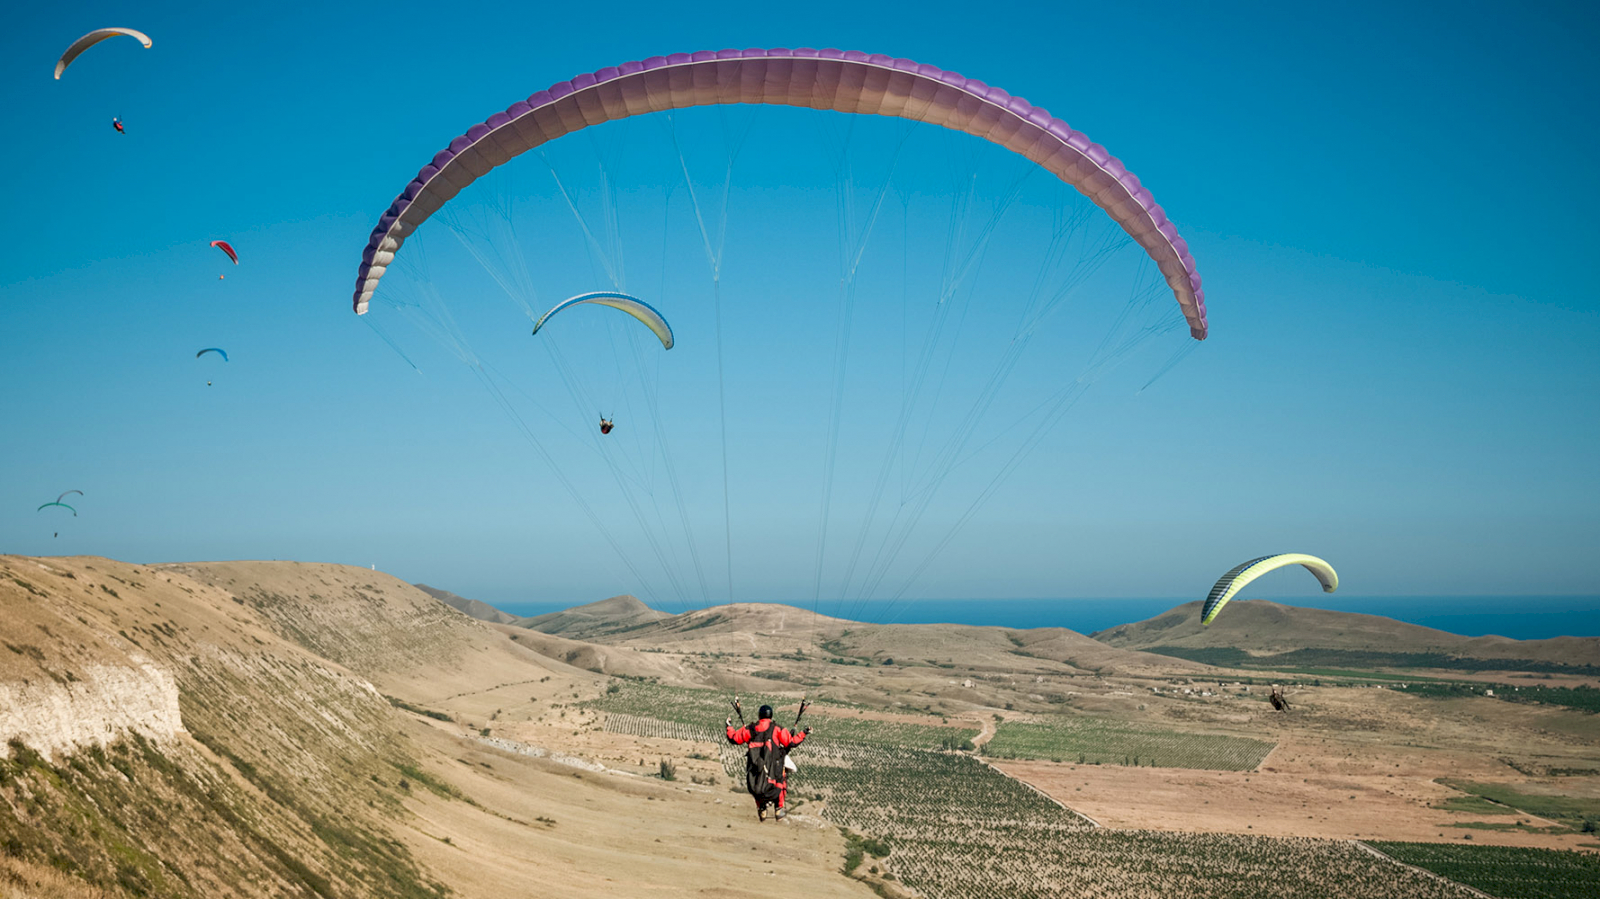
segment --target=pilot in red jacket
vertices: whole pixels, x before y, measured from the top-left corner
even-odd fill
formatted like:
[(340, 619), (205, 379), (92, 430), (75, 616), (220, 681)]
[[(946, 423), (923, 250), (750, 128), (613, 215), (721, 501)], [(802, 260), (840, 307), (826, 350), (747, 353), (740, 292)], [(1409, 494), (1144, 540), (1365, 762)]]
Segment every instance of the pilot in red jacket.
[(805, 740), (810, 731), (809, 726), (797, 733), (789, 731), (772, 721), (773, 709), (764, 704), (759, 710), (757, 723), (735, 728), (730, 717), (727, 721), (727, 739), (734, 744), (747, 746), (747, 788), (756, 802), (759, 820), (765, 820), (765, 810), (770, 805), (776, 806), (775, 817), (782, 820), (787, 814), (785, 807), (788, 773), (784, 766), (787, 753)]

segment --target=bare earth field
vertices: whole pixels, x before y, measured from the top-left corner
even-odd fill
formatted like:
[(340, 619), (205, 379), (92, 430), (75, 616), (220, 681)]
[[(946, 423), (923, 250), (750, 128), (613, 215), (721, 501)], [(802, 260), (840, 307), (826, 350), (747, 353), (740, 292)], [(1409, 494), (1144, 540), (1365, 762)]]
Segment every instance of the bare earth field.
[[(1393, 690), (1322, 688), (1298, 691), (1293, 712), (1266, 718), (1278, 745), (1255, 772), (1229, 772), (1005, 760), (993, 764), (1110, 827), (1425, 842), (1469, 839), (1480, 844), (1575, 849), (1594, 844), (1594, 834), (1537, 832), (1558, 823), (1526, 813), (1489, 815), (1447, 810), (1439, 806), (1464, 794), (1434, 781), (1449, 778), (1516, 784), (1526, 792), (1584, 796), (1600, 790), (1600, 777), (1527, 778), (1508, 763), (1521, 761), (1591, 769), (1600, 764), (1600, 718), (1551, 709), (1525, 707), (1486, 699), (1434, 701), (1418, 700)], [(1460, 826), (1474, 824), (1502, 825), (1525, 821), (1524, 829), (1485, 829)]]
[[(1109, 827), (1349, 839), (1430, 842), (1445, 839), (1461, 840), (1468, 832), (1476, 842), (1500, 845), (1577, 849), (1594, 839), (1583, 834), (1466, 830), (1456, 827), (1459, 822), (1505, 822), (1506, 818), (1450, 812), (1433, 807), (1458, 793), (1425, 777), (1381, 775), (1317, 775), (1308, 777), (1298, 773), (1203, 772), (1174, 769), (1068, 765), (1048, 762), (1002, 761), (994, 765)], [(1556, 823), (1529, 815), (1519, 815), (1537, 829)]]

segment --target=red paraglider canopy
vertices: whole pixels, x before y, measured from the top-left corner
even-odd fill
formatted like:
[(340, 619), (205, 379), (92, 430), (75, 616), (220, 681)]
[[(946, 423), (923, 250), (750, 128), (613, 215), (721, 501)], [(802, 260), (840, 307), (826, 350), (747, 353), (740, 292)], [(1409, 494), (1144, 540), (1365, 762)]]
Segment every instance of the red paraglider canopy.
[(220, 240), (214, 240), (210, 242), (210, 246), (221, 249), (233, 262), (236, 266), (238, 263), (238, 255), (228, 242)]

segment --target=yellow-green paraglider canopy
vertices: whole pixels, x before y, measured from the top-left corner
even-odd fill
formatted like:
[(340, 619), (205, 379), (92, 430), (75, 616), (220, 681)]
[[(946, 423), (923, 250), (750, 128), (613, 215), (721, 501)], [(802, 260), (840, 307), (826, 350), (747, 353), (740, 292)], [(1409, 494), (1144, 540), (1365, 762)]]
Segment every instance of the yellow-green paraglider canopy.
[(1333, 593), (1338, 587), (1338, 577), (1331, 565), (1321, 558), (1305, 554), (1287, 553), (1261, 557), (1244, 563), (1228, 571), (1215, 583), (1203, 605), (1202, 625), (1210, 625), (1223, 607), (1247, 585), (1257, 578), (1276, 569), (1297, 564), (1305, 568), (1317, 577), (1326, 593)]
[(656, 335), (665, 349), (671, 350), (675, 341), (670, 327), (662, 315), (650, 305), (639, 299), (626, 294), (606, 291), (599, 291), (577, 295), (558, 304), (539, 318), (531, 333), (536, 334), (553, 315), (572, 306), (582, 304), (597, 304), (617, 309), (640, 321)]

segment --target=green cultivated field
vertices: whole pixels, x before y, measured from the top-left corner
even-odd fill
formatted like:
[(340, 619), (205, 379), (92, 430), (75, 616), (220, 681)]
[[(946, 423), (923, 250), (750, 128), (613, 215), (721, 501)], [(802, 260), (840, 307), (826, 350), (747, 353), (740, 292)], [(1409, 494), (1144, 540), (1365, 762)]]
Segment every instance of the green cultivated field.
[(1587, 798), (1520, 791), (1512, 784), (1486, 783), (1441, 779), (1440, 783), (1469, 794), (1471, 797), (1456, 797), (1455, 810), (1483, 812), (1481, 808), (1467, 806), (1473, 796), (1483, 805), (1495, 810), (1488, 814), (1514, 814), (1523, 813), (1560, 821), (1575, 828), (1581, 827), (1588, 820), (1600, 821), (1600, 801)]
[(1046, 723), (1004, 723), (984, 749), (986, 755), (1003, 758), (1034, 759), (1095, 764), (1121, 764), (1176, 768), (1249, 771), (1256, 768), (1276, 744), (1247, 738), (1186, 733), (1138, 728), (1105, 719), (1081, 717), (1063, 717)]
[(1600, 712), (1600, 690), (1584, 685), (1570, 688), (1535, 685), (1509, 685), (1476, 683), (1419, 683), (1407, 685), (1403, 690), (1410, 695), (1443, 698), (1452, 698), (1487, 695), (1492, 690), (1494, 699), (1510, 702), (1556, 705), (1591, 713)]
[(1440, 653), (1410, 653), (1321, 648), (1305, 648), (1268, 655), (1253, 655), (1238, 647), (1191, 647), (1161, 645), (1149, 647), (1146, 651), (1224, 667), (1255, 668), (1276, 671), (1315, 669), (1354, 669), (1365, 672), (1380, 668), (1395, 669), (1424, 669), (1470, 671), (1522, 671), (1591, 676), (1600, 675), (1600, 665), (1572, 664), (1525, 659), (1485, 659), (1456, 657)]
[[(1187, 896), (1226, 899), (1384, 899), (1471, 899), (1468, 892), (1372, 855), (1345, 841), (1102, 829), (1022, 783), (1002, 775), (969, 754), (937, 751), (938, 738), (972, 731), (940, 725), (938, 719), (892, 726), (820, 716), (811, 740), (793, 754), (800, 770), (791, 777), (791, 801), (799, 814), (813, 815), (889, 846), (889, 857), (865, 860), (929, 899), (1106, 899), (1126, 897)], [(743, 782), (743, 751), (727, 745), (720, 732), (726, 699), (715, 691), (678, 689), (630, 682), (586, 705), (606, 712), (605, 728), (611, 732), (719, 743), (723, 765), (736, 784)], [(1270, 744), (1224, 738), (1237, 756), (1244, 750), (1263, 755)], [(793, 701), (781, 707), (780, 722), (790, 720)]]
[(1371, 846), (1401, 861), (1474, 887), (1502, 899), (1591, 899), (1600, 895), (1600, 855), (1573, 851), (1493, 846), (1473, 846), (1439, 843), (1369, 842)]
[[(719, 726), (724, 718), (734, 715), (730, 695), (710, 690), (678, 688), (637, 681), (619, 681), (598, 698), (580, 703), (584, 707), (602, 711), (653, 717), (659, 720), (711, 727)], [(761, 704), (769, 704), (778, 710), (779, 723), (788, 724), (797, 706), (797, 700), (786, 697), (752, 694), (739, 697), (747, 715), (751, 719)]]

